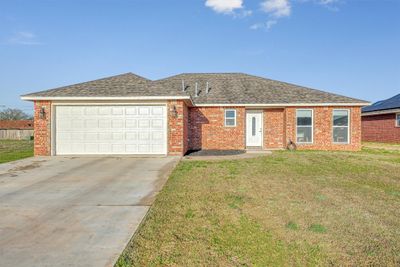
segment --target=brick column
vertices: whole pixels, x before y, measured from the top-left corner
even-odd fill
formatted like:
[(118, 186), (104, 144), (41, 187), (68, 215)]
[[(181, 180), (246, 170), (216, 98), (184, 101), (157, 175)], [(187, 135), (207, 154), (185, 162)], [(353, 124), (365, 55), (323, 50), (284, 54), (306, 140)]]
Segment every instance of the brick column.
[[(35, 101), (34, 104), (34, 156), (51, 156), (51, 101)], [(43, 106), (45, 111), (45, 115), (43, 118), (40, 114)]]
[(181, 100), (176, 100), (178, 101), (173, 100), (168, 102), (168, 111), (167, 109), (168, 115), (168, 155), (183, 155), (187, 152), (188, 146), (188, 109), (186, 104)]

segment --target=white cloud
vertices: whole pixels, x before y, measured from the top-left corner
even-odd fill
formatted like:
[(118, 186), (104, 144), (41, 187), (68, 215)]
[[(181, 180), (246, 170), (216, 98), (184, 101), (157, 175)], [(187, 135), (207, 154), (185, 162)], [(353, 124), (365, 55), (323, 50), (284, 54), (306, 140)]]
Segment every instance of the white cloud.
[(323, 5), (328, 5), (339, 1), (337, 0), (319, 0), (318, 2)]
[(277, 20), (269, 20), (268, 22), (267, 20), (266, 26), (267, 30), (268, 30), (277, 23)]
[(250, 26), (250, 29), (255, 30), (264, 29), (268, 31), (276, 24), (277, 24), (277, 20), (269, 20), (265, 23), (257, 23)]
[(6, 40), (7, 45), (8, 44), (23, 45), (38, 45), (43, 44), (37, 40), (37, 36), (34, 33), (30, 32), (20, 31), (22, 32), (17, 32)]
[(291, 12), (291, 6), (289, 0), (266, 0), (260, 4), (263, 11), (267, 13), (271, 16), (277, 18), (290, 16)]
[(244, 18), (252, 15), (253, 13), (253, 11), (251, 10), (243, 10), (234, 14), (234, 17), (239, 18)]
[(208, 7), (212, 8), (215, 12), (220, 13), (226, 13), (224, 14), (232, 13), (234, 10), (243, 8), (243, 0), (207, 0), (205, 4)]

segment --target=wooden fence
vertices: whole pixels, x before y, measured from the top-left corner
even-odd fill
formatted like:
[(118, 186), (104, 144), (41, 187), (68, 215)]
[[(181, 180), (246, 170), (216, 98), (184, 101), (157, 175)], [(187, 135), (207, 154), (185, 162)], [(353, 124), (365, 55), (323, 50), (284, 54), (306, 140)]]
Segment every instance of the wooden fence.
[(16, 129), (0, 129), (0, 141), (1, 139), (20, 140), (29, 140), (32, 138), (34, 134), (34, 130), (32, 129), (20, 129), (22, 130)]

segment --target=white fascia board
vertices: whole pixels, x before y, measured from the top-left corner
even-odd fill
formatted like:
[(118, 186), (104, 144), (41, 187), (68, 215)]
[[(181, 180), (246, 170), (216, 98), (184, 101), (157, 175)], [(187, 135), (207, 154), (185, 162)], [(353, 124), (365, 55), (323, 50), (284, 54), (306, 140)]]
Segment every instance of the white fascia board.
[(370, 104), (368, 103), (278, 103), (276, 104), (195, 104), (196, 107), (216, 107), (220, 106), (229, 107), (237, 106), (244, 107), (292, 107), (290, 106), (298, 107), (319, 106), (366, 106)]
[(54, 101), (59, 100), (74, 101), (95, 100), (105, 101), (110, 100), (120, 100), (124, 101), (135, 100), (191, 100), (190, 96), (148, 96), (126, 97), (50, 97), (42, 96), (44, 97), (38, 96), (21, 96), (21, 100), (33, 101), (40, 100), (49, 100)]

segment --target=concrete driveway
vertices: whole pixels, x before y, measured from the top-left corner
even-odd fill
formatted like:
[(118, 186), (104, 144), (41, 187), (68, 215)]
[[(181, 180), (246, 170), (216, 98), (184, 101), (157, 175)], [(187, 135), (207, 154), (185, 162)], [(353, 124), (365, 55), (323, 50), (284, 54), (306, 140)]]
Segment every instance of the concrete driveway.
[(32, 158), (11, 163), (0, 164), (0, 266), (112, 266), (118, 258), (151, 205), (157, 192), (161, 189), (168, 175), (179, 160), (173, 157), (147, 158), (119, 157), (48, 157), (46, 158)]

